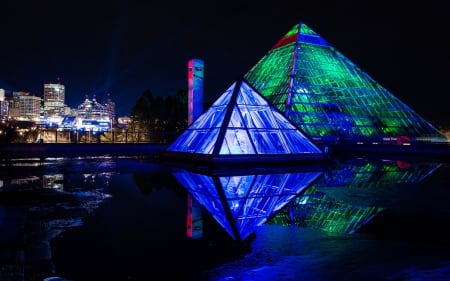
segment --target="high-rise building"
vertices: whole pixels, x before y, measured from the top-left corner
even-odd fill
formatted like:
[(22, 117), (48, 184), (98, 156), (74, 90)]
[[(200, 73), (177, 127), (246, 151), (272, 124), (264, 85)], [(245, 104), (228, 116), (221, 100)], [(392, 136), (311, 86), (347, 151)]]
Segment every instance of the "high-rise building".
[[(24, 120), (21, 116), (21, 99), (23, 103), (25, 101), (24, 97), (32, 97), (29, 92), (15, 91), (14, 91), (10, 97), (8, 99), (9, 103), (8, 110), (8, 119), (13, 120)], [(39, 99), (39, 113), (40, 111), (40, 98), (36, 98)]]
[(41, 104), (41, 98), (36, 96), (30, 95), (21, 95), (23, 96), (19, 96), (19, 119), (21, 120), (38, 122), (40, 118)]
[(0, 89), (0, 122), (3, 122), (7, 120), (8, 118), (8, 110), (9, 104), (5, 97), (5, 91), (4, 89)]
[(361, 141), (395, 141), (400, 139), (414, 141), (446, 142), (447, 138), (442, 134), (430, 123), (401, 101), (341, 53), (307, 25), (301, 22), (287, 32), (245, 75), (245, 79), (298, 127), (309, 136), (314, 139), (323, 141), (330, 140)]
[(65, 86), (59, 83), (54, 84), (50, 83), (48, 84), (44, 84), (43, 107), (45, 115), (50, 116), (60, 115), (64, 115), (65, 111)]

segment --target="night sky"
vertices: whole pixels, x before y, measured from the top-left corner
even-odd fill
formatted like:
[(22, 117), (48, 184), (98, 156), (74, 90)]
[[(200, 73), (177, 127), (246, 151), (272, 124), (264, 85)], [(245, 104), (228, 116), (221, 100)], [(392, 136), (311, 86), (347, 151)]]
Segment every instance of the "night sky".
[(0, 89), (23, 91), (42, 97), (43, 83), (56, 83), (59, 79), (66, 88), (66, 103), (72, 107), (78, 106), (87, 95), (103, 102), (108, 93), (116, 104), (117, 116), (128, 115), (139, 96), (148, 89), (156, 96), (174, 95), (179, 88), (187, 89), (187, 61), (196, 57), (205, 61), (205, 78), (204, 82), (205, 100), (213, 100), (225, 91), (236, 79), (244, 74), (288, 31), (296, 24), (303, 21), (349, 59), (397, 97), (434, 125), (450, 125), (450, 120), (447, 85), (450, 61), (450, 10), (444, 6), (445, 1), (435, 2), (431, 1), (399, 7), (394, 2), (384, 5), (382, 1), (335, 1), (232, 1), (104, 1), (5, 1), (0, 4)]

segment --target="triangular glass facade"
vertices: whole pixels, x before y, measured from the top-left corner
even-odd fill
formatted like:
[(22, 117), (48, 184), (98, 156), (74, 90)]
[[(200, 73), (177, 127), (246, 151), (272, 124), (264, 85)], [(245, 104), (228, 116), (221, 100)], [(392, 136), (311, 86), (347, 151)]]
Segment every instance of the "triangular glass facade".
[(384, 141), (388, 140), (395, 141), (397, 137), (406, 136), (412, 141), (426, 141), (447, 142), (447, 138), (429, 123), (364, 72), (304, 23), (299, 23), (292, 28), (265, 56), (244, 75), (245, 79), (298, 127), (310, 137), (315, 140)]
[(174, 142), (170, 144), (163, 154), (165, 156), (173, 156), (179, 153), (195, 155), (202, 155), (204, 160), (217, 161), (225, 159), (232, 161), (236, 160), (245, 161), (245, 159), (288, 160), (293, 157), (300, 157), (306, 159), (315, 158), (319, 159), (323, 157), (322, 151), (306, 136), (281, 113), (244, 80), (234, 82), (214, 103), (211, 107), (197, 118)]

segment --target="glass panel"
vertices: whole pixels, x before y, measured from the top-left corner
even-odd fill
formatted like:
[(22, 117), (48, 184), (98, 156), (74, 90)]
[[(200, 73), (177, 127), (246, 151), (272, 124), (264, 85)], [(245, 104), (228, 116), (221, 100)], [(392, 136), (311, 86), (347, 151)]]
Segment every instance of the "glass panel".
[(265, 106), (267, 107), (248, 107), (254, 123), (256, 127), (261, 128), (278, 128), (278, 124), (275, 120), (271, 110), (269, 106)]
[(256, 149), (258, 153), (263, 154), (278, 154), (282, 153), (285, 154), (290, 152), (290, 151), (282, 136), (281, 132), (277, 130), (257, 129), (249, 130), (249, 134), (250, 133)]
[(255, 94), (255, 92), (248, 84), (244, 83), (242, 83), (242, 88), (241, 86), (240, 94), (237, 98), (237, 104), (242, 105), (256, 105), (254, 106), (260, 105), (264, 105), (264, 106), (268, 105), (268, 102), (258, 94)]
[(236, 84), (236, 82), (234, 82), (218, 99), (214, 102), (212, 106), (217, 106), (226, 105), (228, 104), (230, 100), (234, 89)]
[(204, 136), (198, 144), (196, 149), (195, 152), (198, 153), (208, 154), (212, 154), (215, 146), (218, 141), (219, 143), (219, 140), (217, 140), (219, 129), (212, 129), (206, 134)]
[(224, 115), (226, 110), (226, 106), (218, 106), (216, 107), (212, 107), (209, 109), (203, 114), (198, 117), (196, 121), (192, 124), (190, 128), (201, 128), (199, 129), (209, 128), (220, 127), (224, 118)]
[(219, 154), (255, 154), (251, 140), (250, 140), (246, 130), (238, 129), (227, 129), (222, 147)]
[(245, 128), (245, 126), (240, 114), (240, 113), (236, 108), (236, 106), (234, 106), (234, 109), (231, 115), (230, 120), (228, 126), (228, 127), (239, 128)]

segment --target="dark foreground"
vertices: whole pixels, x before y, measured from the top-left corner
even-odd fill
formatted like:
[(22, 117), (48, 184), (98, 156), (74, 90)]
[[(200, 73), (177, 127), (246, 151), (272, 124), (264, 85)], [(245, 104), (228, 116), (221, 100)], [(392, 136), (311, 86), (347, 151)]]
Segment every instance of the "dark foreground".
[[(0, 171), (0, 280), (43, 280), (52, 276), (60, 276), (67, 280), (202, 280), (209, 281), (242, 280), (408, 280), (450, 280), (450, 167), (448, 163), (427, 164), (437, 156), (431, 153), (423, 162), (387, 160), (386, 155), (373, 161), (354, 151), (359, 160), (351, 164), (341, 163), (326, 169), (327, 173), (312, 195), (321, 200), (307, 212), (301, 213), (300, 223), (280, 224), (273, 221), (256, 228), (255, 238), (245, 245), (234, 243), (206, 211), (204, 218), (204, 236), (196, 241), (186, 237), (187, 190), (171, 176), (172, 169), (158, 163), (142, 161), (142, 157), (93, 157), (50, 159), (43, 161), (22, 161), (2, 163)], [(339, 224), (363, 224), (352, 233), (331, 232), (327, 226), (330, 221)], [(374, 217), (361, 220), (358, 214), (368, 208), (376, 208), (381, 211)], [(377, 158), (378, 152), (369, 154), (371, 158)], [(238, 175), (230, 179), (240, 181)]]

